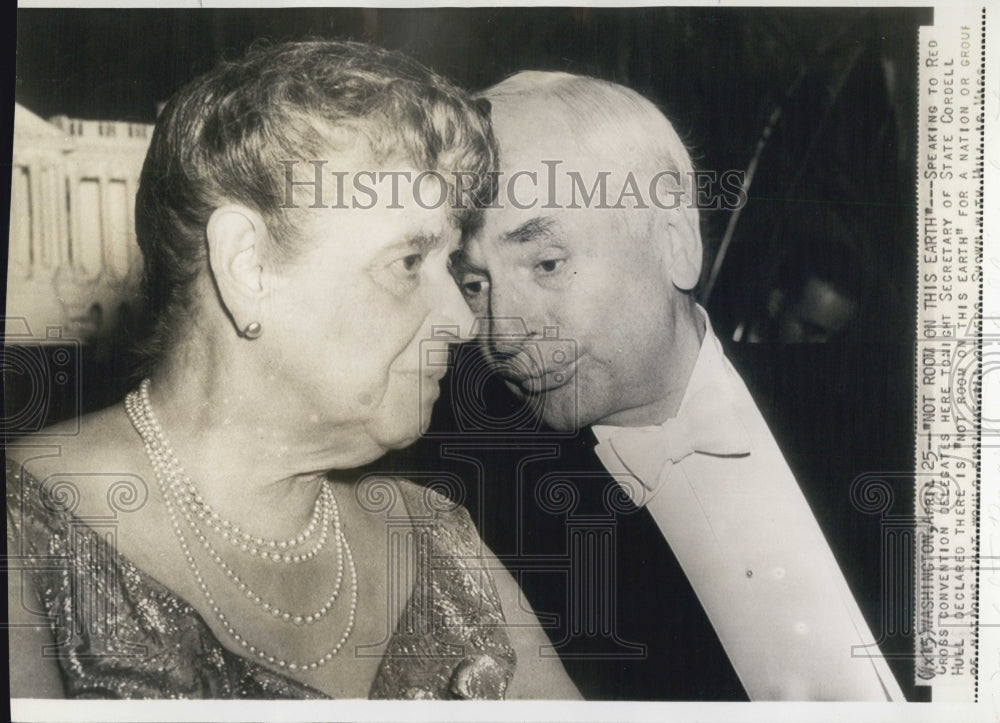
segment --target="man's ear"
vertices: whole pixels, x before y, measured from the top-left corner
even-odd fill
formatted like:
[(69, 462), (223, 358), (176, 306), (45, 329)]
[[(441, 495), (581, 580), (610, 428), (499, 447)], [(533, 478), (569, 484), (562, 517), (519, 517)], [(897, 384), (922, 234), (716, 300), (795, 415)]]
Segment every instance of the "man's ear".
[(691, 290), (699, 283), (703, 253), (697, 212), (692, 209), (680, 208), (671, 212), (667, 230), (668, 238), (668, 271), (674, 285), (681, 290)]
[(238, 333), (242, 332), (253, 322), (261, 323), (262, 303), (265, 297), (263, 254), (268, 234), (266, 224), (258, 213), (241, 205), (231, 204), (216, 209), (210, 217), (206, 229), (210, 267), (221, 299)]

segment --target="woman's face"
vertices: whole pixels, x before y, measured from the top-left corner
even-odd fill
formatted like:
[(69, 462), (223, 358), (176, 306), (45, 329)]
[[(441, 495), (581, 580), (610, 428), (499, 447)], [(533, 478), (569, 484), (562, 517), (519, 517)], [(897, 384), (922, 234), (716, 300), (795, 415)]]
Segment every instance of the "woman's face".
[[(277, 378), (288, 386), (288, 401), (302, 406), (303, 424), (345, 429), (371, 443), (370, 459), (389, 449), (406, 446), (419, 438), (439, 391), (439, 381), (446, 370), (447, 346), (470, 333), (473, 318), (449, 271), (449, 255), (457, 249), (461, 235), (449, 217), (447, 203), (429, 207), (438, 197), (427, 182), (417, 191), (424, 203), (417, 203), (411, 184), (400, 180), (394, 192), (390, 177), (377, 184), (367, 177), (363, 183), (376, 189), (377, 201), (371, 208), (352, 208), (353, 195), (345, 191), (343, 208), (313, 209), (298, 212), (303, 220), (299, 226), (301, 251), (280, 273), (264, 336)], [(359, 195), (359, 205), (371, 205), (370, 196)], [(436, 328), (450, 333), (432, 335)]]

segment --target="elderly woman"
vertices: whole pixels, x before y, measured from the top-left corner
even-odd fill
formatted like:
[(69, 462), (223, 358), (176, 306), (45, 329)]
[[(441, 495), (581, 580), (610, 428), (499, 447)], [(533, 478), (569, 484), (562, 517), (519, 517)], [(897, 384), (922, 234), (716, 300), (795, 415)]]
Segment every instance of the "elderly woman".
[(488, 118), (462, 92), (405, 58), (363, 45), (309, 41), (256, 49), (240, 62), (224, 64), (181, 90), (161, 113), (142, 174), (135, 210), (153, 326), (148, 376), (123, 403), (8, 446), (8, 546), (22, 563), (10, 580), (11, 688), (13, 697), (176, 697), (337, 698), (574, 697), (576, 693), (556, 659), (538, 656), (546, 640), (509, 575), (483, 547), (466, 513), (436, 492), (397, 478), (359, 484), (347, 471), (415, 440), (437, 394), (442, 367), (422, 362), (468, 334), (473, 320), (449, 272), (449, 258), (475, 213), (469, 201), (484, 191), (474, 183), (456, 190), (455, 178), (484, 179), (496, 160)]

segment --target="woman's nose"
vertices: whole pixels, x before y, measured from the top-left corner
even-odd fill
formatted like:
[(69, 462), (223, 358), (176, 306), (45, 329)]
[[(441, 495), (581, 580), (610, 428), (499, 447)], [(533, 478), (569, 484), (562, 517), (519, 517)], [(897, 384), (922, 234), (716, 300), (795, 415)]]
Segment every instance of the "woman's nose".
[(436, 338), (443, 334), (451, 337), (450, 341), (457, 343), (472, 340), (474, 336), (474, 329), (476, 318), (450, 274), (446, 274), (438, 281), (439, 295), (439, 312), (434, 323)]

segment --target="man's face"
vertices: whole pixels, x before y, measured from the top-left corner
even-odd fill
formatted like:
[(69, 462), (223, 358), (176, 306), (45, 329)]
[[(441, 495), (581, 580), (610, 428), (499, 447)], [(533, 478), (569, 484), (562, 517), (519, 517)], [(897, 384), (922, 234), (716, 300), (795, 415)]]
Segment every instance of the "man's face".
[[(455, 275), (475, 315), (489, 320), (480, 326), (482, 345), (489, 360), (517, 396), (537, 401), (545, 424), (562, 431), (598, 422), (627, 423), (648, 404), (663, 397), (665, 367), (669, 365), (673, 327), (672, 301), (677, 293), (665, 271), (664, 247), (641, 221), (632, 229), (621, 209), (575, 208), (543, 208), (550, 196), (543, 159), (558, 159), (588, 180), (608, 166), (535, 126), (524, 136), (503, 122), (495, 124), (508, 176), (522, 169), (538, 173), (538, 192), (517, 189), (517, 203), (528, 206), (534, 196), (539, 200), (533, 208), (517, 208), (501, 190), (498, 208), (487, 209), (483, 228), (467, 243)], [(563, 206), (569, 205), (568, 182), (553, 191)]]

